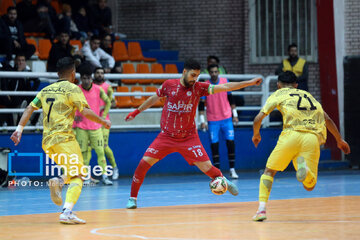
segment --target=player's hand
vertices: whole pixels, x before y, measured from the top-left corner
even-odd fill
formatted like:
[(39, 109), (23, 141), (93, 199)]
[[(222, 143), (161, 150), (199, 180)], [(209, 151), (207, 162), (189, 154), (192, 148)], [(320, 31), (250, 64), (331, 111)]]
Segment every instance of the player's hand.
[(208, 127), (206, 123), (202, 123), (200, 124), (200, 128), (203, 132), (204, 131), (208, 130)]
[(258, 144), (261, 142), (261, 137), (260, 132), (259, 134), (253, 135), (252, 140), (254, 144), (254, 145), (257, 149)]
[(337, 143), (337, 147), (342, 150), (345, 154), (349, 154), (350, 152), (350, 147), (346, 141), (342, 139), (340, 139)]
[(232, 120), (234, 125), (235, 125), (239, 122), (238, 117), (233, 117)]
[(251, 80), (252, 85), (254, 85), (259, 86), (262, 82), (262, 78), (255, 78)]
[(136, 110), (135, 110), (127, 115), (125, 118), (125, 121), (130, 121), (134, 119), (140, 112), (137, 108)]
[(17, 131), (14, 131), (10, 138), (11, 138), (11, 139), (14, 143), (16, 147), (20, 142), (22, 135), (22, 133)]
[(109, 120), (104, 120), (103, 126), (107, 129), (110, 129), (111, 125), (111, 121)]

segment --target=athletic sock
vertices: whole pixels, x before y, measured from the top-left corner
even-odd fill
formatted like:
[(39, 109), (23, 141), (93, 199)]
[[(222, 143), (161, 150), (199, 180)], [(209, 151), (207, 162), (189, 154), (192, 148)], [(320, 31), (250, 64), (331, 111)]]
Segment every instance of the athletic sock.
[(109, 161), (109, 162), (113, 168), (117, 167), (115, 159), (113, 152), (109, 146), (106, 146), (104, 149), (105, 154), (107, 158)]
[(220, 176), (221, 177), (223, 176), (222, 172), (217, 168), (213, 166), (206, 172), (205, 173), (206, 175), (213, 179)]
[(70, 184), (66, 194), (66, 198), (64, 206), (64, 208), (72, 210), (72, 208), (76, 203), (80, 195), (82, 189), (83, 183), (83, 182), (79, 177), (75, 177), (70, 180)]
[(263, 174), (260, 179), (259, 192), (259, 202), (267, 202), (271, 191), (273, 181), (273, 177)]
[(141, 186), (143, 182), (147, 172), (151, 167), (151, 165), (144, 160), (142, 158), (136, 169), (133, 178), (131, 188), (131, 192), (130, 196), (133, 198), (137, 198), (138, 193)]

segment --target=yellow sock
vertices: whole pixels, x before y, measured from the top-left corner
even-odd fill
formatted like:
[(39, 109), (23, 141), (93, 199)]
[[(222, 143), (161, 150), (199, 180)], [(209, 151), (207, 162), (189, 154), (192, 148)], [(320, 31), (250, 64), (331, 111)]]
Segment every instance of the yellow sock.
[(105, 154), (106, 156), (109, 161), (109, 162), (113, 168), (117, 167), (115, 160), (115, 158), (113, 152), (109, 146), (107, 146), (104, 148)]
[(267, 202), (271, 191), (273, 181), (273, 177), (263, 174), (260, 179), (259, 192), (259, 201), (262, 202)]
[(75, 204), (77, 201), (80, 195), (82, 189), (83, 183), (83, 182), (79, 177), (75, 177), (70, 180), (70, 184), (67, 191), (66, 196), (65, 204), (66, 203), (70, 203)]

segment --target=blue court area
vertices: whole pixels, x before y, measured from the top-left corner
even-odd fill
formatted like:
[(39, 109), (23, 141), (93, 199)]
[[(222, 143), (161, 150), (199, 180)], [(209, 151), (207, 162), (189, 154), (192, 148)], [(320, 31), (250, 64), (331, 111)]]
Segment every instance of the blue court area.
[[(138, 197), (138, 207), (173, 206), (179, 205), (202, 204), (258, 201), (258, 189), (260, 174), (259, 172), (240, 172), (240, 179), (234, 181), (238, 186), (240, 191), (239, 195), (235, 197), (227, 193), (221, 196), (217, 196), (211, 193), (208, 185), (209, 181), (208, 177), (202, 174), (192, 175), (148, 176), (145, 180)], [(347, 170), (337, 171), (320, 171), (317, 185), (314, 191), (308, 193), (296, 179), (295, 172), (291, 171), (278, 174), (275, 178), (270, 198), (272, 200), (342, 196), (360, 196), (360, 171)], [(51, 202), (49, 190), (46, 186), (30, 187), (23, 187), (20, 186), (11, 188), (4, 188), (0, 190), (0, 216), (48, 213), (60, 212), (62, 209)], [(113, 209), (121, 209), (125, 207), (130, 192), (131, 178), (117, 180), (113, 186), (104, 186), (101, 184), (94, 186), (84, 186), (82, 193), (79, 200), (74, 209), (75, 211), (90, 210)], [(66, 187), (63, 191), (64, 198)]]

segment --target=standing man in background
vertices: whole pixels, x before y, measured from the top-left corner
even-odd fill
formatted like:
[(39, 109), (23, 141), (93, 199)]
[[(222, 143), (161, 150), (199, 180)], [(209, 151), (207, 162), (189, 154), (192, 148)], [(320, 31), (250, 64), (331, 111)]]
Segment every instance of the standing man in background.
[(207, 69), (206, 69), (201, 73), (205, 73), (209, 74), (208, 69), (209, 66), (212, 65), (218, 65), (218, 67), (219, 74), (227, 74), (227, 73), (226, 69), (222, 66), (219, 65), (220, 63), (220, 59), (216, 56), (211, 55), (207, 57)]
[[(206, 104), (206, 112), (208, 124), (208, 128), (210, 133), (212, 157), (214, 166), (220, 169), (219, 148), (219, 135), (220, 131), (223, 133), (226, 140), (230, 170), (230, 177), (234, 179), (239, 178), (235, 170), (235, 153), (234, 130), (233, 123), (238, 123), (238, 116), (231, 92), (221, 92), (219, 93), (203, 97), (200, 101), (199, 106), (200, 120), (201, 124), (200, 128), (204, 130), (207, 128), (204, 115), (205, 106)], [(212, 64), (207, 69), (212, 79), (205, 81), (206, 82), (215, 85), (226, 83), (229, 81), (225, 78), (219, 78), (219, 69), (218, 65)]]
[[(113, 152), (109, 146), (109, 136), (110, 130), (105, 128), (102, 128), (103, 133), (104, 145), (104, 149), (106, 157), (113, 168), (113, 174), (112, 178), (113, 180), (117, 180), (119, 176), (119, 173), (116, 162)], [(113, 89), (110, 84), (106, 83), (105, 81), (104, 74), (105, 72), (103, 68), (96, 68), (94, 74), (94, 84), (98, 85), (99, 86), (104, 90), (108, 97), (110, 101), (110, 103), (113, 99)], [(103, 114), (106, 103), (104, 101), (102, 107), (100, 114)], [(110, 120), (109, 115), (108, 113), (106, 116), (106, 120)]]
[(298, 57), (298, 49), (296, 44), (292, 42), (292, 44), (288, 46), (288, 52), (289, 58), (283, 60), (283, 61), (279, 66), (275, 72), (276, 76), (283, 72), (289, 71), (293, 72), (296, 76), (298, 80), (298, 89), (308, 91), (308, 65), (305, 59), (301, 58)]

